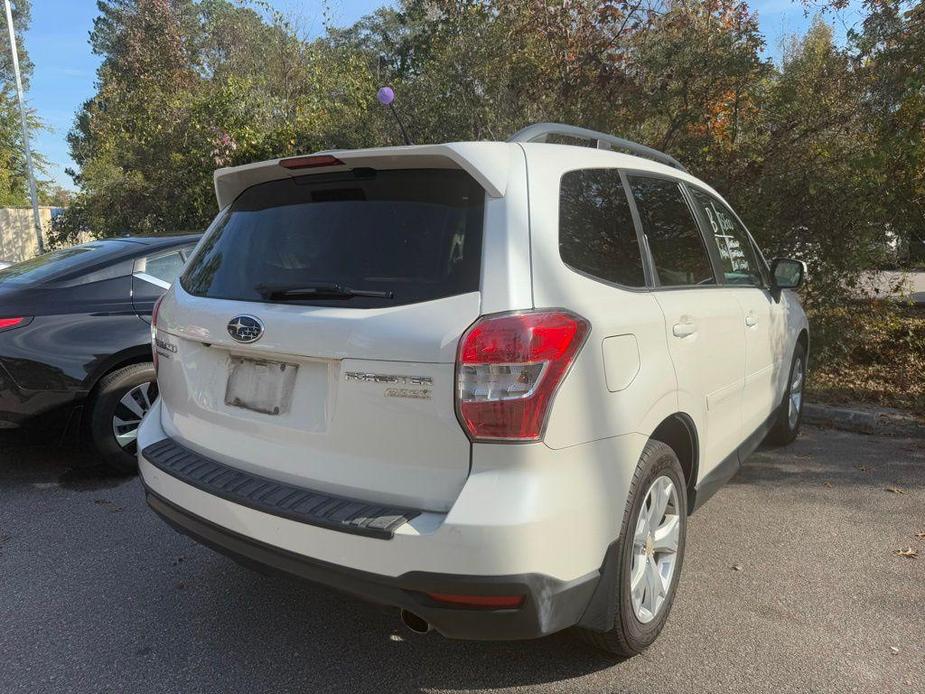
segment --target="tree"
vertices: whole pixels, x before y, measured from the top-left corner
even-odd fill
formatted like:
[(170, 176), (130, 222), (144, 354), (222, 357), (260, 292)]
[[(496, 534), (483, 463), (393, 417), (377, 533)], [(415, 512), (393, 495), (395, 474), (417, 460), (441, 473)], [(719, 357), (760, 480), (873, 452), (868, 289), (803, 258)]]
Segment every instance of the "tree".
[[(11, 11), (16, 34), (20, 70), (24, 89), (28, 89), (29, 81), (34, 67), (25, 46), (24, 35), (31, 23), (31, 0), (11, 0)], [(5, 12), (0, 11), (0, 52), (0, 79), (5, 84), (14, 84), (14, 75), (10, 45), (6, 21)]]
[[(921, 218), (919, 150), (906, 144), (922, 141), (919, 123), (921, 65), (918, 27), (922, 12), (899, 12), (900, 0), (870, 0), (871, 15), (854, 52), (867, 62), (834, 45), (829, 27), (818, 19), (805, 37), (793, 43), (779, 68), (762, 58), (763, 40), (747, 3), (737, 0), (405, 0), (314, 41), (301, 40), (283, 18), (260, 5), (219, 0), (102, 0), (91, 42), (103, 59), (97, 95), (79, 113), (70, 140), (82, 190), (61, 230), (89, 229), (102, 234), (149, 230), (202, 228), (214, 212), (210, 174), (215, 167), (327, 148), (380, 145), (398, 141), (395, 126), (372, 98), (378, 84), (391, 83), (413, 139), (424, 142), (464, 139), (503, 139), (527, 123), (543, 120), (571, 122), (627, 136), (673, 154), (731, 199), (761, 242), (779, 253), (802, 251), (813, 261), (814, 286), (843, 298), (859, 269), (876, 262), (885, 232)], [(887, 204), (878, 190), (886, 177), (902, 175), (909, 185), (892, 187)]]
[(101, 0), (91, 40), (94, 51), (103, 56), (97, 94), (84, 105), (69, 136), (72, 155), (80, 170), (73, 175), (82, 189), (71, 208), (55, 222), (59, 240), (85, 230), (104, 235), (153, 231), (202, 229), (216, 213), (211, 174), (218, 167), (334, 146), (358, 146), (367, 130), (363, 117), (373, 102), (375, 84), (351, 51), (323, 41), (301, 42), (283, 20), (272, 15), (269, 22), (253, 9), (222, 0)]
[(852, 32), (851, 39), (857, 51), (856, 60), (868, 91), (864, 104), (864, 115), (870, 124), (876, 141), (870, 168), (880, 189), (881, 218), (891, 231), (909, 246), (915, 255), (912, 260), (925, 261), (925, 137), (925, 2), (904, 2), (900, 0), (867, 0), (866, 7), (868, 12), (859, 31)]

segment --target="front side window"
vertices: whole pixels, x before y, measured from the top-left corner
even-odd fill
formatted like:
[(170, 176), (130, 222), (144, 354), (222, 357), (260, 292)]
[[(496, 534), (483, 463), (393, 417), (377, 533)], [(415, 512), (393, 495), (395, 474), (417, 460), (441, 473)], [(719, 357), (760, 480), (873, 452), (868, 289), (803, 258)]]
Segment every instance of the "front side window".
[(628, 179), (661, 286), (714, 285), (715, 281), (713, 268), (699, 228), (684, 197), (679, 183), (670, 179), (633, 175)]
[(585, 169), (568, 172), (561, 178), (559, 209), (559, 248), (562, 261), (579, 271), (607, 281), (630, 287), (641, 287), (645, 285), (642, 258), (626, 194), (617, 169)]
[(709, 230), (717, 246), (726, 285), (762, 286), (763, 284), (758, 257), (743, 226), (727, 207), (714, 197), (699, 189), (691, 188), (691, 192), (697, 206), (703, 214), (707, 222)]
[(304, 176), (261, 183), (244, 191), (217, 220), (180, 277), (181, 286), (193, 295), (211, 298), (357, 308), (379, 308), (427, 301), (479, 290), (485, 191), (465, 172), (457, 170), (367, 170)]

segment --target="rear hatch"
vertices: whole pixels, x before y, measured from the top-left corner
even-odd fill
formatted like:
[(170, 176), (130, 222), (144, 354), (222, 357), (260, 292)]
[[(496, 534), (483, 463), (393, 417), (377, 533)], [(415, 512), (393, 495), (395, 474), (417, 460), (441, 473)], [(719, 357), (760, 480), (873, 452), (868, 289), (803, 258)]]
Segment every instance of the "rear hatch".
[(480, 275), (485, 191), (466, 172), (456, 169), (357, 169), (272, 180), (248, 187), (220, 214), (179, 280), (165, 298), (157, 318), (156, 337), (163, 426), (169, 435), (197, 452), (240, 469), (312, 489), (370, 501), (438, 511), (448, 510), (469, 474), (470, 445), (454, 413), (454, 364), (459, 337), (480, 314)]

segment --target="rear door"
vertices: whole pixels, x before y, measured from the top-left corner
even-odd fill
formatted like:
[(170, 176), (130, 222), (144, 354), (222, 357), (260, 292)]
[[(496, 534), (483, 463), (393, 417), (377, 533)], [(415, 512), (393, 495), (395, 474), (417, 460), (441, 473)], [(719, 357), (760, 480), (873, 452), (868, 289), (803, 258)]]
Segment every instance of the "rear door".
[(735, 297), (723, 291), (718, 283), (711, 258), (680, 183), (675, 179), (644, 174), (628, 173), (628, 180), (640, 223), (653, 265), (656, 298), (666, 318), (666, 339), (678, 381), (680, 409), (690, 415), (696, 424), (700, 440), (700, 479), (706, 476), (719, 464), (734, 454), (741, 440), (741, 405), (745, 352), (742, 310)]
[(165, 431), (182, 444), (227, 464), (308, 488), (365, 500), (442, 511), (448, 510), (468, 476), (470, 445), (454, 414), (455, 358), (459, 337), (480, 314), (480, 281), (485, 191), (462, 170), (363, 170), (271, 181), (248, 188), (218, 218), (163, 304), (158, 317), (159, 380)]
[(742, 309), (745, 338), (745, 377), (742, 402), (743, 436), (747, 437), (761, 428), (780, 400), (777, 387), (781, 362), (778, 357), (784, 350), (779, 346), (775, 348), (775, 321), (780, 318), (774, 310), (775, 302), (767, 286), (759, 258), (743, 225), (728, 207), (714, 196), (696, 187), (689, 187), (697, 210), (702, 216), (709, 237), (713, 240), (719, 256), (725, 293), (735, 296)]

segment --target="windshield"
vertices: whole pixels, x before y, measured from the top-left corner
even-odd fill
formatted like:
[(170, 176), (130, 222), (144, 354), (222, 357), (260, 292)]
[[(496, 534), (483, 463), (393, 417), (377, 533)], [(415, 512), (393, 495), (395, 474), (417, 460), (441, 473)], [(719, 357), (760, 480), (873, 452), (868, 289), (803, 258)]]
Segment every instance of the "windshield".
[(426, 301), (479, 290), (484, 192), (468, 174), (457, 170), (363, 170), (341, 174), (308, 176), (269, 182), (246, 189), (220, 217), (181, 277), (181, 286), (192, 295), (223, 299), (362, 308), (391, 306)]
[(52, 251), (28, 260), (23, 261), (0, 270), (0, 284), (28, 284), (41, 282), (97, 262), (103, 259), (114, 250), (124, 246), (118, 241), (97, 241)]

